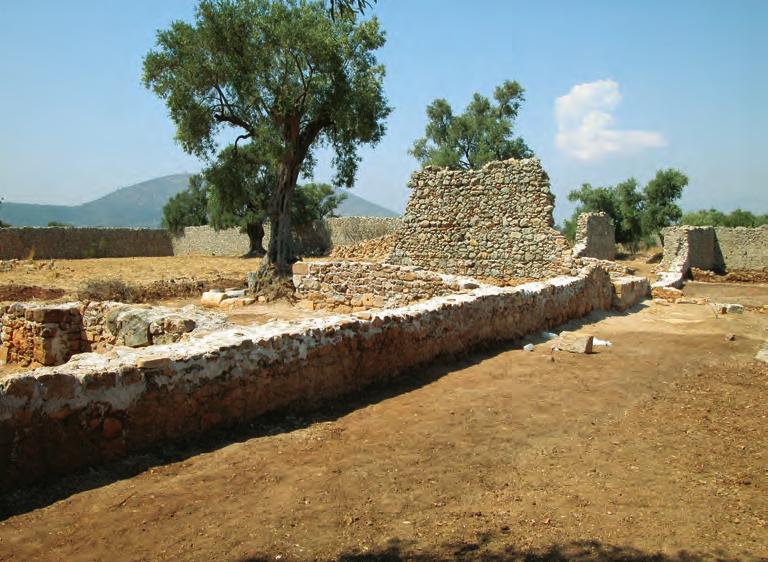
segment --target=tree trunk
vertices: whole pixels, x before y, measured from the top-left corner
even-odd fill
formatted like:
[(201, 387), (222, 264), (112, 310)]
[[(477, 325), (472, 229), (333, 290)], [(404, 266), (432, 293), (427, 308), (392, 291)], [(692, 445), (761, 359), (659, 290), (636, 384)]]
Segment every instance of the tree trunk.
[(261, 257), (265, 255), (266, 251), (263, 246), (264, 228), (262, 223), (251, 223), (246, 225), (245, 230), (249, 240), (249, 251), (247, 255), (249, 257)]
[(277, 268), (278, 275), (287, 275), (291, 273), (291, 266), (295, 259), (292, 237), (291, 216), (291, 204), (299, 173), (300, 162), (285, 160), (279, 164), (277, 182), (270, 203), (269, 213), (270, 217), (271, 235), (268, 252), (269, 262)]

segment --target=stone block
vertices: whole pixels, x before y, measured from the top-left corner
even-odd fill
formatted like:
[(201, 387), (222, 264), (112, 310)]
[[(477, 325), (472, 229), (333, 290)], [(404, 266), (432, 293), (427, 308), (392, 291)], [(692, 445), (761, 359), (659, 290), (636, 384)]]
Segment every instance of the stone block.
[(293, 275), (307, 275), (309, 272), (309, 264), (305, 262), (295, 262), (292, 267), (292, 271)]
[(207, 291), (209, 292), (204, 292), (201, 298), (201, 305), (207, 307), (218, 307), (221, 303), (226, 297), (225, 293), (219, 292)]
[(561, 351), (567, 351), (573, 353), (587, 354), (592, 353), (593, 347), (593, 336), (574, 333), (572, 332), (562, 332), (555, 344), (556, 348)]

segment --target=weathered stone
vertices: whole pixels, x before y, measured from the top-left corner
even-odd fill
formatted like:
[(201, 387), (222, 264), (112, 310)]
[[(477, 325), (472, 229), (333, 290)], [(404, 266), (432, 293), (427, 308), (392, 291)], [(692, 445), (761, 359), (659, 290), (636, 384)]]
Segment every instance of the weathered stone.
[(562, 332), (555, 344), (557, 349), (561, 351), (567, 351), (573, 353), (587, 354), (592, 353), (593, 343), (593, 335), (586, 335), (570, 332)]
[(203, 293), (201, 299), (201, 305), (208, 307), (218, 307), (221, 303), (226, 297), (226, 294), (223, 292), (213, 292), (209, 291)]

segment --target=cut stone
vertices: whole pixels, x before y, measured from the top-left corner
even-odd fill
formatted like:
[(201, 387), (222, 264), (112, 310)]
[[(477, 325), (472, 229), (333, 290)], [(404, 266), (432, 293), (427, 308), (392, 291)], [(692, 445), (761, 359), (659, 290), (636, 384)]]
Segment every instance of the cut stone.
[(573, 353), (587, 354), (592, 353), (594, 339), (592, 335), (585, 335), (568, 332), (562, 332), (556, 344), (557, 350), (566, 351)]

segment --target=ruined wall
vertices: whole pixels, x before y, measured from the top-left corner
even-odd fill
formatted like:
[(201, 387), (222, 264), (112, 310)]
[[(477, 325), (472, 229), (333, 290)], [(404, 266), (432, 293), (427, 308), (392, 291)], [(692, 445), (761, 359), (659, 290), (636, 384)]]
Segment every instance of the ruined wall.
[(691, 268), (719, 271), (768, 271), (768, 227), (748, 228), (677, 226), (663, 229), (664, 245), (664, 255), (659, 268), (660, 273), (656, 286), (671, 286), (680, 287)]
[(347, 261), (333, 262), (300, 262), (293, 265), (293, 280), (300, 306), (313, 310), (322, 309), (346, 313), (375, 308), (389, 308), (402, 306), (446, 294), (479, 287), (472, 280), (426, 271), (417, 267)]
[(605, 260), (615, 260), (615, 230), (612, 220), (605, 212), (597, 213), (583, 213), (578, 216), (575, 240), (573, 251), (574, 257), (588, 257)]
[(570, 272), (570, 249), (566, 239), (554, 229), (552, 215), (554, 200), (549, 188), (549, 179), (536, 158), (489, 163), (480, 170), (458, 171), (429, 167), (414, 173), (409, 184), (413, 191), (404, 215), (402, 228), (397, 231), (395, 247), (387, 261), (396, 264), (421, 266), (431, 270), (463, 275), (502, 278), (545, 278)]
[(99, 228), (75, 228), (51, 227), (49, 228), (0, 228), (0, 259), (70, 259), (120, 257), (149, 257), (174, 255), (168, 231), (157, 229)]
[(115, 345), (138, 347), (176, 342), (182, 339), (184, 335), (200, 328), (215, 329), (224, 327), (226, 323), (225, 316), (189, 307), (179, 309), (142, 305), (128, 305), (116, 302), (76, 302), (60, 304), (44, 304), (31, 302), (0, 306), (0, 364), (8, 363), (34, 367), (60, 365), (65, 363), (74, 355), (91, 351), (103, 351)]
[(0, 488), (4, 489), (109, 460), (165, 442), (188, 437), (213, 428), (241, 423), (268, 412), (286, 408), (308, 408), (375, 382), (384, 381), (443, 355), (464, 352), (484, 343), (512, 339), (552, 327), (596, 309), (609, 309), (620, 292), (625, 307), (632, 295), (648, 292), (645, 278), (631, 278), (620, 281), (624, 289), (618, 292), (605, 270), (593, 268), (576, 277), (565, 277), (509, 288), (482, 285), (468, 293), (446, 295), (398, 309), (261, 325), (239, 326), (173, 344), (144, 349), (114, 348), (108, 356), (84, 353), (62, 366), (45, 368), (0, 379)]
[(715, 228), (715, 238), (719, 254), (718, 258), (723, 268), (728, 271), (768, 271), (768, 225), (756, 228), (750, 228), (738, 227), (734, 228), (720, 227)]

